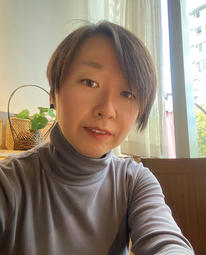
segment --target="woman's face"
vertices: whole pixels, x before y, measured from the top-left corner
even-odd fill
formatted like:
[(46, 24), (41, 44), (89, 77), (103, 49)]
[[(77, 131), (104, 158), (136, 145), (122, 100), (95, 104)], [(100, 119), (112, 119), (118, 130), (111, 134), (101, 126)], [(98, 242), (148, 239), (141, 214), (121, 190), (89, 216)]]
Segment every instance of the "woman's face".
[(104, 35), (95, 35), (84, 42), (76, 54), (65, 79), (61, 85), (60, 91), (56, 93), (54, 103), (57, 115), (59, 125), (65, 137), (76, 150), (85, 156), (97, 158), (103, 155), (120, 144), (127, 135), (136, 120), (138, 112), (137, 100), (135, 99), (136, 95), (131, 92), (122, 72), (111, 40)]

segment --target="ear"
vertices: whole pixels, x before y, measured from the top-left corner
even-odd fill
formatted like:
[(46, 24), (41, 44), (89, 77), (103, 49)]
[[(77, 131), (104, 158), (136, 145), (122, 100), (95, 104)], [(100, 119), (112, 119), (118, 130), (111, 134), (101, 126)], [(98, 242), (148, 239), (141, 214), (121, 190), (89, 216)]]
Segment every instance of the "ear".
[(53, 109), (55, 109), (56, 104), (55, 99), (55, 97), (50, 94), (49, 97), (50, 108)]

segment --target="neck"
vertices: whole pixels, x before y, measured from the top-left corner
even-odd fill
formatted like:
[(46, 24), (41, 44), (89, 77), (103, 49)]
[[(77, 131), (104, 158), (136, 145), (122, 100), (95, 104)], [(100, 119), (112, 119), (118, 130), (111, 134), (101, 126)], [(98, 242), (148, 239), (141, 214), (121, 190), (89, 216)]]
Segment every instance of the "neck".
[(58, 123), (54, 127), (51, 132), (50, 139), (51, 140), (50, 145), (50, 157), (52, 160), (52, 173), (57, 177), (67, 183), (74, 185), (83, 185), (96, 182), (100, 179), (105, 172), (109, 163), (110, 163), (112, 153), (111, 151), (104, 155), (100, 158), (93, 158), (87, 157), (81, 154), (75, 150), (72, 146), (65, 138), (62, 133)]

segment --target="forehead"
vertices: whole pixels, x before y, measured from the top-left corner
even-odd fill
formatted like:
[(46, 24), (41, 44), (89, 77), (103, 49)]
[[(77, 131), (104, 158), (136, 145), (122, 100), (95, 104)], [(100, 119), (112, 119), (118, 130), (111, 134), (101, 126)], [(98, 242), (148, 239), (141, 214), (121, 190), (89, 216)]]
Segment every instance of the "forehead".
[[(72, 64), (79, 64), (83, 62), (94, 61), (98, 64), (102, 65), (111, 64), (118, 66), (119, 69), (120, 67), (114, 44), (112, 40), (107, 36), (102, 34), (98, 34), (91, 37), (85, 40), (77, 50), (72, 61)], [(98, 65), (95, 66), (98, 67)]]
[(97, 34), (90, 37), (83, 41), (68, 64), (65, 66), (63, 80), (62, 78), (62, 83), (73, 74), (79, 73), (83, 73), (87, 74), (87, 72), (97, 75), (104, 75), (114, 80), (114, 79), (121, 84), (124, 84), (125, 87), (129, 87), (130, 89), (134, 89), (128, 81), (125, 75), (124, 68), (120, 64), (119, 58), (113, 41), (110, 37), (103, 34)]

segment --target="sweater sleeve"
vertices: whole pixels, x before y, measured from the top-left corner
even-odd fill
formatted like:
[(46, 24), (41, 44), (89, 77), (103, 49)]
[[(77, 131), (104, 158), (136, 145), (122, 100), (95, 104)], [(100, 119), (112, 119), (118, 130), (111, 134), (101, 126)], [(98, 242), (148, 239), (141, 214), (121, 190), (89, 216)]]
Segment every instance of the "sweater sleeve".
[(1, 163), (0, 166), (0, 245), (1, 247), (1, 242), (6, 232), (9, 231), (9, 227), (11, 223), (12, 214), (13, 214), (15, 206), (15, 196), (13, 188), (14, 184), (7, 174), (7, 170), (9, 169), (5, 169)]
[(190, 255), (195, 254), (188, 240), (182, 235), (181, 231), (172, 217), (171, 211), (165, 202), (163, 193), (159, 183), (149, 169), (143, 167), (143, 165), (133, 162), (129, 171), (128, 176), (129, 203), (128, 210), (128, 222), (132, 244), (132, 250), (135, 255), (139, 254), (144, 255), (162, 254), (173, 255), (173, 254)]

